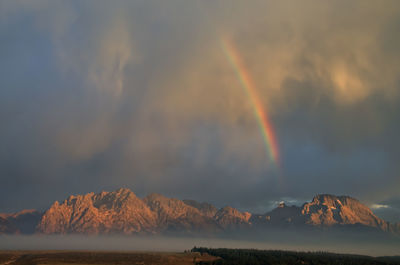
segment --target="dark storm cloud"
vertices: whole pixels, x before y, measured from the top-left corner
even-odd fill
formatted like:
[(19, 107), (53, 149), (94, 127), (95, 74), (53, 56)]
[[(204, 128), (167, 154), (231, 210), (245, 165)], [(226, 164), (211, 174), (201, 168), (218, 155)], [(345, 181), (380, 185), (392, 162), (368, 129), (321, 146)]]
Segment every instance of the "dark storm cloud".
[[(107, 1), (1, 1), (0, 6), (0, 170), (0, 211), (9, 211), (29, 207), (47, 208), (51, 201), (73, 194), (128, 187), (141, 196), (153, 191), (180, 198), (190, 198), (212, 202), (220, 206), (228, 204), (245, 209), (262, 209), (270, 207), (271, 202), (285, 198), (308, 200), (316, 193), (352, 194), (370, 205), (394, 198), (400, 188), (398, 159), (400, 147), (397, 140), (399, 129), (400, 55), (399, 44), (400, 7), (396, 0), (384, 3), (335, 1), (331, 3), (308, 1), (293, 4), (259, 1), (248, 3), (225, 1), (190, 3), (186, 1), (123, 1), (111, 3)], [(251, 105), (220, 48), (220, 38), (229, 38), (237, 48), (276, 129), (280, 148), (282, 166), (278, 169), (268, 160)]]

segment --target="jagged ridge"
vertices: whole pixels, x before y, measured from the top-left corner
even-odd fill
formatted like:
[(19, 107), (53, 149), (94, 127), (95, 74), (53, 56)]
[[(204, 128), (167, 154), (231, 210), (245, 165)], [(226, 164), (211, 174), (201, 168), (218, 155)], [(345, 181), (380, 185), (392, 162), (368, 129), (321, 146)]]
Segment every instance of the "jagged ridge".
[(143, 199), (138, 198), (130, 189), (119, 189), (112, 192), (90, 193), (83, 195), (71, 196), (61, 203), (55, 201), (43, 215), (36, 211), (27, 211), (16, 214), (0, 214), (0, 233), (33, 233), (36, 229), (36, 233), (53, 234), (109, 234), (113, 233), (132, 234), (154, 234), (177, 233), (191, 234), (204, 233), (213, 234), (222, 232), (256, 228), (297, 226), (318, 227), (350, 226), (355, 225), (371, 228), (385, 232), (400, 233), (400, 224), (390, 224), (374, 215), (370, 209), (355, 199), (347, 196), (338, 196), (323, 194), (315, 196), (311, 202), (305, 203), (301, 207), (282, 204), (266, 214), (253, 214), (246, 212), (241, 212), (234, 208), (227, 206), (218, 210), (210, 204), (197, 202), (192, 200), (181, 200), (167, 197), (157, 194), (151, 194)]

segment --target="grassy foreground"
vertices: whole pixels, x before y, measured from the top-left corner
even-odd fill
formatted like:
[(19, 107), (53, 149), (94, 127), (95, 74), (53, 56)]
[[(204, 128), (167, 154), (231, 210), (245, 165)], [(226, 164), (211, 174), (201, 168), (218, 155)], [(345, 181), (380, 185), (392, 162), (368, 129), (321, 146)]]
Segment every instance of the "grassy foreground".
[(156, 265), (192, 265), (201, 262), (211, 262), (217, 258), (205, 254), (195, 253), (191, 252), (183, 253), (151, 252), (114, 252), (84, 251), (4, 251), (0, 251), (0, 265), (55, 265), (65, 265), (70, 264), (87, 265), (104, 264), (111, 265), (116, 264), (121, 265), (130, 264), (145, 265), (149, 264)]

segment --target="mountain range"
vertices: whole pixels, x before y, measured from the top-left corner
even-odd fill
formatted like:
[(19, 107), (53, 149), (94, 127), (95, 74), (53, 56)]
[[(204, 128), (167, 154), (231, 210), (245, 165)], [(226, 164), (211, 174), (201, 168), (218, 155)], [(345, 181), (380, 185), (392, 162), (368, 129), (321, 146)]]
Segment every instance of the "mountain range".
[(371, 210), (356, 199), (348, 196), (338, 196), (326, 194), (316, 195), (311, 202), (307, 202), (300, 206), (288, 206), (282, 202), (276, 209), (264, 214), (255, 214), (244, 212), (229, 206), (219, 209), (208, 203), (202, 203), (192, 200), (182, 200), (165, 197), (159, 194), (151, 194), (142, 199), (138, 197), (129, 189), (122, 188), (112, 192), (89, 193), (84, 195), (70, 196), (62, 202), (55, 201), (45, 212), (39, 212), (35, 210), (26, 210), (11, 214), (0, 214), (0, 234), (117, 234), (134, 235), (183, 234), (187, 235), (206, 234), (212, 235), (235, 231), (256, 231), (260, 229), (277, 228), (303, 228), (322, 229), (337, 228), (364, 229), (391, 234), (400, 235), (400, 223), (392, 224), (377, 217)]

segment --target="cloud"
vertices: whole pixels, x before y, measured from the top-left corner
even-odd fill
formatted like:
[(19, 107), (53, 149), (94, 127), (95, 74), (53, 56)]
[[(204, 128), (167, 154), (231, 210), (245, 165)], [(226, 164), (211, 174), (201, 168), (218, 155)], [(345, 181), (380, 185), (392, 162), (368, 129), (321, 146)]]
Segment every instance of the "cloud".
[(372, 204), (371, 207), (375, 214), (384, 219), (392, 223), (396, 223), (399, 222), (400, 216), (400, 201), (398, 197), (399, 196), (393, 196), (393, 197), (387, 200), (382, 201), (379, 203)]
[[(301, 201), (308, 200), (316, 193), (350, 194), (370, 204), (396, 196), (399, 187), (397, 158), (399, 154), (398, 133), (400, 56), (398, 32), (400, 21), (398, 1), (389, 1), (383, 5), (375, 3), (337, 1), (328, 3), (316, 1), (289, 4), (269, 1), (255, 1), (249, 4), (238, 1), (189, 3), (185, 1), (152, 2), (109, 2), (19, 1), (2, 1), (0, 11), (1, 54), (0, 71), (0, 123), (8, 125), (0, 133), (0, 181), (7, 191), (1, 197), (0, 209), (15, 209), (19, 207), (45, 207), (53, 200), (72, 194), (128, 186), (141, 195), (152, 192), (213, 202), (219, 205), (230, 204), (243, 208), (262, 208), (271, 201), (286, 197)], [(235, 73), (224, 56), (220, 44), (221, 38), (228, 38), (238, 51), (276, 130), (280, 148), (282, 168), (276, 171), (268, 158), (251, 105)], [(36, 196), (38, 204), (25, 205), (27, 198)]]
[(389, 205), (377, 204), (373, 204), (369, 207), (371, 207), (371, 209), (386, 209), (391, 207)]

